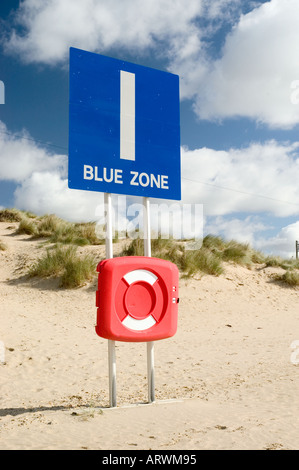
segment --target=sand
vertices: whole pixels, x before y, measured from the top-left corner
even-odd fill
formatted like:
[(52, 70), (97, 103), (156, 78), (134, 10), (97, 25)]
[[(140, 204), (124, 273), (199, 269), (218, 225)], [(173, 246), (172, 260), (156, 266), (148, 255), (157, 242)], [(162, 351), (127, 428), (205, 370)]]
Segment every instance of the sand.
[[(298, 411), (299, 407), (299, 367), (296, 363), (296, 351), (290, 347), (299, 337), (299, 290), (282, 286), (272, 278), (277, 269), (256, 266), (251, 269), (230, 264), (225, 265), (225, 273), (219, 277), (206, 276), (180, 281), (179, 325), (175, 337), (155, 342), (155, 380), (156, 402), (147, 405), (146, 347), (144, 343), (116, 343), (117, 367), (117, 408), (109, 408), (107, 341), (97, 336), (94, 329), (96, 316), (95, 299), (96, 281), (81, 288), (69, 290), (59, 288), (57, 279), (28, 279), (26, 272), (29, 266), (45, 249), (38, 240), (33, 242), (28, 235), (15, 235), (16, 224), (1, 223), (0, 238), (7, 246), (7, 251), (0, 251), (0, 308), (1, 320), (0, 343), (5, 349), (0, 366), (0, 450), (31, 449), (177, 450), (299, 449)], [(104, 257), (104, 247), (79, 248), (97, 253), (99, 261)]]

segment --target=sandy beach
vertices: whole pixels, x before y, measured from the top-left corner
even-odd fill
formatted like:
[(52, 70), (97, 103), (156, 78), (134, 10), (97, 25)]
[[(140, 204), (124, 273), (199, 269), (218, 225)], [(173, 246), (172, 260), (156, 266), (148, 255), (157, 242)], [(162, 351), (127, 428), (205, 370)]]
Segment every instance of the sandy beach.
[[(0, 239), (8, 248), (0, 253), (0, 299), (1, 327), (0, 340), (5, 349), (0, 366), (0, 449), (93, 449), (174, 450), (299, 449), (298, 411), (299, 407), (299, 367), (291, 358), (291, 344), (299, 338), (299, 289), (284, 286), (272, 278), (280, 269), (260, 266), (248, 268), (231, 264), (225, 264), (225, 273), (218, 277), (206, 276), (180, 280), (179, 322), (177, 334), (172, 338), (155, 342), (155, 380), (156, 402), (147, 405), (146, 347), (144, 343), (117, 343), (117, 408), (109, 409), (107, 342), (95, 334), (96, 309), (95, 304), (96, 280), (81, 288), (67, 290), (59, 288), (57, 279), (27, 279), (27, 268), (44, 250), (40, 240), (33, 241), (28, 235), (15, 235), (16, 224), (1, 222)], [(90, 246), (79, 249), (92, 251), (101, 260), (104, 256), (104, 246)]]

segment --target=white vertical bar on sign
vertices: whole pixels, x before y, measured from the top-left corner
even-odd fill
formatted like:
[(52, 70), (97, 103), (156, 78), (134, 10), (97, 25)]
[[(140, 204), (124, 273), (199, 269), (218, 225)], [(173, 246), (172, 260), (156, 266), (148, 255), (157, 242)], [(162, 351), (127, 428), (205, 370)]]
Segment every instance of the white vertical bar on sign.
[(0, 104), (5, 104), (5, 88), (4, 83), (1, 79), (0, 81)]
[[(109, 378), (109, 397), (110, 407), (116, 407), (116, 362), (115, 345), (115, 341), (111, 340), (108, 340), (108, 356)], [(112, 202), (110, 193), (104, 193), (105, 214), (106, 224), (106, 258), (113, 258), (113, 246), (112, 223)]]
[(122, 159), (135, 161), (135, 74), (121, 70), (120, 73), (120, 158)]
[[(155, 401), (155, 385), (154, 362), (154, 342), (147, 342), (147, 365), (148, 387), (148, 400), (150, 403)], [(150, 257), (151, 255), (151, 238), (150, 215), (150, 203), (149, 198), (145, 197), (143, 199), (143, 219), (144, 241), (144, 255)]]

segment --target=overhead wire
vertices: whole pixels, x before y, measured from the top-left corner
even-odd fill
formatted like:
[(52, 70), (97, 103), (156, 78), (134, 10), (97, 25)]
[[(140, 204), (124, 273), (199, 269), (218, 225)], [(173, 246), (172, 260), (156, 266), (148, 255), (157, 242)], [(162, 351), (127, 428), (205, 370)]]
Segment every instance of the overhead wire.
[(235, 188), (230, 188), (202, 181), (196, 180), (182, 176), (182, 179), (196, 183), (205, 185), (217, 188), (218, 189), (230, 191), (235, 192), (242, 194), (249, 195), (253, 197), (263, 198), (277, 202), (298, 206), (299, 206), (299, 203), (296, 203), (288, 201), (282, 200), (268, 196), (255, 193), (252, 193), (241, 190), (233, 189)]
[[(255, 193), (252, 193), (241, 190), (236, 189), (218, 185), (211, 183), (206, 182), (193, 179), (182, 176), (182, 179), (199, 184), (205, 185), (219, 189), (238, 193), (254, 197), (266, 199), (285, 204), (299, 206), (299, 203), (296, 203), (288, 201), (282, 200), (268, 196)], [(17, 138), (26, 140), (42, 144), (49, 147), (58, 148), (65, 151), (69, 150), (65, 147), (54, 144), (40, 140), (35, 139), (21, 135), (16, 134), (6, 131), (0, 130), (0, 134), (4, 134), (12, 136)]]
[(1, 130), (0, 129), (0, 134), (4, 134), (12, 136), (17, 138), (21, 140), (26, 140), (42, 144), (49, 147), (59, 148), (66, 151), (69, 150), (65, 147), (64, 147), (54, 144), (40, 140), (24, 136), (25, 135), (15, 134), (7, 131)]

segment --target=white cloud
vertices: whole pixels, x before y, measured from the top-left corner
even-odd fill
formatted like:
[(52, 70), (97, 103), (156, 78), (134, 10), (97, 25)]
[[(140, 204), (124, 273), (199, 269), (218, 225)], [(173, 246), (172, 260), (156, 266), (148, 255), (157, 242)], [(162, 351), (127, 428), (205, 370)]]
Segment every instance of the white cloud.
[(42, 148), (38, 146), (26, 131), (16, 134), (9, 133), (4, 123), (0, 121), (0, 179), (17, 182), (21, 182), (29, 177), (33, 171), (42, 171), (46, 170), (50, 171), (54, 169), (62, 175), (66, 176), (66, 170), (67, 160), (65, 155), (52, 155), (48, 153)]
[(242, 0), (204, 0), (205, 15), (209, 18), (218, 20), (224, 16), (230, 18), (231, 16), (236, 14), (235, 11), (239, 11), (241, 7)]
[(39, 147), (26, 131), (16, 134), (10, 133), (0, 120), (0, 181), (10, 181), (16, 183), (16, 189), (14, 195), (14, 203), (17, 208), (32, 211), (38, 214), (55, 213), (59, 216), (68, 220), (90, 221), (95, 219), (95, 207), (102, 202), (102, 194), (72, 190), (68, 188), (67, 179), (67, 155), (52, 155), (43, 148)]
[(182, 196), (184, 202), (203, 203), (205, 215), (225, 215), (239, 212), (256, 213), (266, 212), (279, 217), (283, 217), (299, 213), (299, 188), (298, 184), (299, 176), (299, 142), (291, 143), (279, 143), (273, 140), (263, 144), (253, 143), (248, 147), (243, 149), (231, 149), (227, 151), (220, 151), (204, 148), (191, 151), (185, 148), (182, 149)]
[[(185, 231), (194, 228), (201, 233), (203, 220), (201, 210), (196, 213), (194, 205), (203, 203), (205, 221), (204, 232), (218, 234), (227, 238), (249, 243), (256, 248), (266, 252), (278, 253), (285, 257), (294, 255), (294, 243), (299, 237), (299, 221), (284, 228), (276, 235), (270, 238), (260, 237), (260, 232), (270, 229), (262, 221), (263, 212), (280, 216), (299, 213), (299, 206), (279, 203), (271, 199), (255, 197), (254, 194), (262, 194), (291, 201), (298, 201), (299, 160), (298, 155), (299, 143), (291, 144), (282, 144), (272, 141), (263, 145), (254, 144), (244, 149), (233, 149), (227, 152), (210, 149), (200, 149), (192, 151), (182, 148), (182, 165), (183, 175), (188, 179), (183, 179), (183, 203), (191, 203), (191, 211), (184, 213), (180, 203), (174, 204), (170, 200), (170, 212), (174, 211), (174, 216), (168, 220), (177, 222), (173, 228), (177, 231), (178, 213), (184, 226), (180, 235), (187, 236)], [(2, 123), (2, 131), (0, 143), (0, 158), (1, 170), (0, 179), (13, 181), (17, 184), (14, 196), (15, 207), (39, 214), (54, 213), (69, 221), (92, 221), (103, 222), (103, 194), (85, 191), (72, 190), (68, 188), (66, 170), (67, 157), (63, 155), (51, 155), (35, 144), (27, 133), (23, 132), (21, 137), (9, 133)], [(153, 200), (152, 222), (154, 228), (163, 229), (168, 211), (165, 201)], [(126, 224), (126, 218), (132, 219), (137, 215), (129, 213), (130, 198), (126, 201), (119, 201), (118, 196), (113, 195), (115, 206), (120, 202), (120, 208), (116, 214), (116, 221), (122, 229)], [(154, 205), (161, 204), (161, 217), (158, 223)], [(231, 216), (235, 212), (248, 212), (243, 216)], [(237, 190), (232, 191), (216, 188), (216, 185)], [(191, 182), (190, 180), (202, 181), (212, 186)], [(252, 195), (242, 194), (249, 191)], [(140, 212), (140, 202), (137, 197)]]
[(111, 0), (107, 1), (91, 0), (49, 0), (45, 2), (38, 2), (34, 0), (24, 0), (20, 5), (15, 20), (23, 29), (21, 34), (16, 28), (11, 33), (5, 43), (6, 50), (14, 54), (20, 54), (21, 58), (28, 62), (39, 62), (51, 64), (63, 61), (67, 56), (69, 46), (77, 47), (98, 52), (111, 47), (129, 48), (135, 51), (141, 51), (156, 44), (156, 41), (166, 41), (174, 46), (179, 37), (184, 42), (189, 35), (193, 36), (195, 28), (193, 22), (202, 10), (202, 0), (191, 0), (187, 2), (179, 0), (153, 0), (146, 2), (138, 0)]
[[(299, 142), (291, 143), (279, 143), (273, 140), (263, 144), (255, 143), (246, 148), (221, 151), (206, 148), (191, 150), (182, 147), (182, 203), (204, 204), (204, 216), (222, 216), (235, 213), (257, 214), (265, 212), (281, 218), (299, 213), (299, 185)], [(102, 196), (97, 193), (71, 190), (67, 187), (67, 155), (53, 155), (37, 145), (25, 131), (20, 135), (10, 134), (0, 121), (0, 179), (14, 182), (18, 185), (15, 195), (16, 206), (39, 213), (52, 212), (69, 219), (93, 220), (96, 206), (102, 202)]]
[(248, 243), (254, 248), (266, 254), (271, 255), (271, 254), (278, 255), (286, 259), (295, 257), (295, 241), (299, 239), (299, 221), (293, 223), (281, 228), (275, 236), (261, 236), (261, 232), (272, 230), (274, 228), (264, 223), (261, 216), (250, 215), (243, 218), (234, 218), (219, 216), (210, 218), (206, 221), (205, 228), (205, 234), (211, 233), (219, 235), (228, 240), (236, 240), (242, 243)]
[[(23, 0), (15, 14), (15, 28), (10, 30), (3, 41), (4, 51), (18, 56), (25, 62), (51, 64), (66, 63), (69, 46), (106, 54), (112, 47), (138, 54), (154, 54), (165, 59), (167, 68), (181, 77), (181, 97), (194, 99), (194, 109), (200, 118), (212, 120), (238, 116), (245, 116), (266, 124), (271, 127), (290, 128), (299, 123), (299, 108), (298, 91), (291, 87), (299, 80), (298, 60), (299, 54), (299, 0), (271, 0), (265, 3), (251, 2), (252, 10), (240, 16), (243, 0), (187, 0), (153, 0), (146, 2), (134, 0), (49, 0), (42, 2), (35, 0)], [(230, 26), (234, 24), (217, 59), (210, 56), (209, 47), (214, 39), (213, 34), (224, 24)]]
[[(153, 53), (168, 60), (169, 70), (181, 75), (182, 98), (191, 97), (198, 90), (200, 77), (207, 72), (202, 35), (207, 36), (221, 25), (223, 21), (229, 21), (230, 16), (235, 17), (241, 9), (242, 0), (187, 0), (151, 0), (146, 2), (138, 0), (70, 0), (48, 0), (44, 2), (33, 0), (24, 0), (16, 11), (14, 22), (15, 28), (10, 29), (3, 42), (4, 50), (8, 53), (19, 56), (22, 61), (30, 63), (41, 63), (54, 65), (66, 62), (69, 46), (102, 53), (114, 47), (139, 54)], [(207, 25), (198, 27), (198, 18), (204, 19)], [(213, 21), (213, 26), (208, 24)]]
[(246, 219), (234, 218), (230, 219), (220, 216), (218, 216), (206, 222), (205, 227), (205, 234), (216, 234), (221, 236), (227, 240), (236, 240), (242, 243), (248, 243), (252, 246), (256, 245), (255, 244), (256, 234), (262, 231), (269, 229), (262, 221), (260, 217), (251, 215), (244, 218)]
[(34, 172), (16, 188), (14, 195), (15, 201), (15, 206), (20, 209), (31, 211), (39, 215), (47, 213), (54, 213), (64, 219), (71, 221), (94, 221), (97, 206), (102, 203), (103, 195), (98, 193), (94, 193), (69, 189), (67, 180), (60, 175), (58, 171), (44, 171), (42, 172)]
[(284, 258), (288, 258), (295, 257), (295, 244), (296, 240), (299, 241), (299, 221), (282, 228), (277, 235), (267, 239), (261, 238), (256, 240), (256, 244), (257, 248), (267, 253), (271, 254), (278, 254)]
[(209, 63), (209, 69), (203, 77), (200, 70), (198, 76), (199, 80), (196, 95), (195, 111), (202, 119), (213, 119), (240, 116), (249, 117), (272, 127), (289, 128), (299, 123), (299, 105), (292, 100), (292, 85), (299, 76), (298, 58), (299, 54), (299, 0), (272, 0), (259, 6), (248, 14), (243, 15), (227, 37), (220, 59)]
[[(191, 151), (182, 147), (182, 204), (203, 204), (204, 216), (228, 216), (239, 213), (247, 213), (249, 217), (242, 226), (236, 223), (237, 216), (229, 224), (222, 218), (216, 219), (216, 223), (228, 237), (237, 232), (241, 238), (244, 234), (252, 234), (251, 239), (259, 227), (250, 215), (266, 213), (281, 217), (299, 214), (299, 185), (299, 143), (279, 143), (273, 140), (264, 144), (254, 143), (247, 148), (222, 151), (204, 148)], [(0, 179), (15, 182), (17, 186), (14, 194), (16, 207), (32, 211), (40, 214), (52, 212), (68, 220), (95, 220), (97, 206), (102, 203), (103, 194), (68, 189), (67, 178), (67, 155), (53, 155), (37, 145), (24, 130), (21, 134), (11, 134), (0, 121)], [(153, 199), (153, 203), (159, 202)]]

